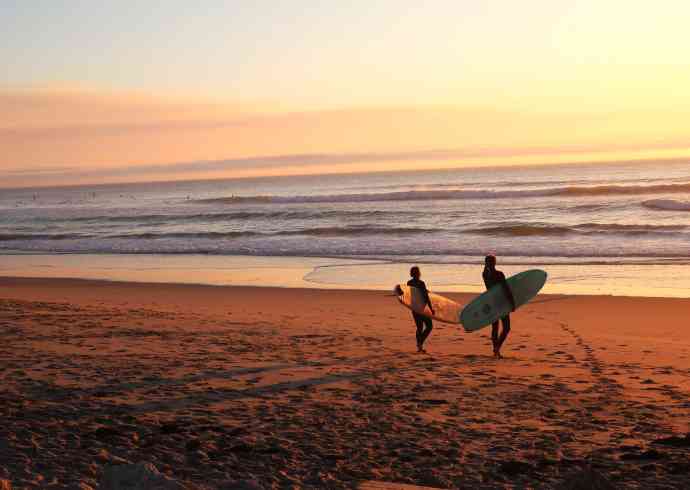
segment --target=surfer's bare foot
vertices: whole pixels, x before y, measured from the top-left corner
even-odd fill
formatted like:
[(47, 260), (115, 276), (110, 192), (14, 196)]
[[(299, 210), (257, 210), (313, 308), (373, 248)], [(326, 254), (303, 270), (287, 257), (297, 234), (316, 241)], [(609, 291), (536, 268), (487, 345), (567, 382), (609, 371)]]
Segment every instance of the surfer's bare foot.
[(502, 359), (502, 356), (499, 350), (494, 350), (494, 357), (498, 359)]

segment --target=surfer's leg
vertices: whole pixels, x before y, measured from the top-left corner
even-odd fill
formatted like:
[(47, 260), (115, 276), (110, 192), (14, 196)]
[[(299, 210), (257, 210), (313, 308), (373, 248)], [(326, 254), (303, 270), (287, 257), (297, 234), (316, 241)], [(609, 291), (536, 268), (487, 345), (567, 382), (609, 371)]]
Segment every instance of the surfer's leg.
[(413, 314), (413, 318), (415, 322), (416, 326), (416, 339), (418, 351), (422, 351), (422, 346), (423, 340), (422, 340), (424, 321), (424, 317), (420, 315)]
[(492, 323), (492, 331), (491, 335), (494, 354), (495, 356), (496, 354), (497, 357), (499, 348), (498, 347), (498, 329), (499, 323), (497, 320), (496, 322)]
[(507, 315), (501, 319), (502, 326), (502, 330), (501, 335), (498, 342), (498, 350), (500, 353), (500, 349), (505, 341), (510, 331), (510, 319), (509, 315)]
[(425, 316), (423, 324), (424, 323), (426, 327), (422, 333), (421, 334), (419, 342), (420, 348), (424, 343), (427, 338), (431, 332), (433, 328), (433, 323), (431, 318), (426, 318)]

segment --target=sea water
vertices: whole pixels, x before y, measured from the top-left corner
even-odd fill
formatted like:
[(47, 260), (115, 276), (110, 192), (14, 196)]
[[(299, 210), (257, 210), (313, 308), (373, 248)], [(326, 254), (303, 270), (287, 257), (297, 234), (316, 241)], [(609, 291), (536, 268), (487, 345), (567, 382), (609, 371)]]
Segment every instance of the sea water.
[[(403, 280), (410, 263), (421, 263), (443, 289), (462, 290), (481, 286), (475, 272), (485, 254), (494, 252), (507, 272), (539, 266), (551, 272), (550, 284), (560, 284), (562, 291), (690, 296), (690, 161), (664, 161), (641, 163), (591, 164), (490, 168), (473, 168), (360, 174), (42, 188), (0, 190), (0, 263), (5, 271), (22, 269), (21, 263), (36, 266), (36, 253), (58, 267), (60, 254), (80, 254), (84, 268), (108, 256), (115, 268), (138, 270), (137, 263), (159, 264), (162, 268), (198, 264), (201, 256), (212, 257), (214, 271), (241, 258), (238, 264), (271, 264), (270, 268), (305, 271), (299, 278), (306, 284), (351, 287), (389, 287), (388, 283)], [(235, 283), (242, 274), (228, 273), (227, 282), (217, 278), (204, 280), (204, 272), (198, 272), (194, 282)], [(622, 280), (626, 288), (615, 287)], [(270, 282), (280, 286), (275, 277)]]

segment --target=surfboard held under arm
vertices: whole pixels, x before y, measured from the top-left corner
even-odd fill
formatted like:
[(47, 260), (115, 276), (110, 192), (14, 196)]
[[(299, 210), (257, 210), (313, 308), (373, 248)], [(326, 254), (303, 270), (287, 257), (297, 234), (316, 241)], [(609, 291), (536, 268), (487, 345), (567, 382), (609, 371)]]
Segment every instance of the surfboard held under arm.
[[(460, 314), (459, 321), (467, 332), (472, 332), (491, 324), (512, 311), (512, 305), (502, 285), (498, 283), (466, 305)], [(545, 284), (548, 275), (544, 270), (533, 269), (516, 274), (507, 279), (507, 283), (510, 288), (516, 304), (516, 309), (525, 304), (535, 297)]]
[(394, 289), (394, 293), (400, 303), (414, 312), (444, 323), (459, 324), (459, 316), (462, 308), (460, 304), (450, 299), (434, 293), (429, 292), (429, 298), (434, 309), (433, 315), (426, 304), (424, 296), (421, 290), (417, 288), (405, 285), (397, 285)]

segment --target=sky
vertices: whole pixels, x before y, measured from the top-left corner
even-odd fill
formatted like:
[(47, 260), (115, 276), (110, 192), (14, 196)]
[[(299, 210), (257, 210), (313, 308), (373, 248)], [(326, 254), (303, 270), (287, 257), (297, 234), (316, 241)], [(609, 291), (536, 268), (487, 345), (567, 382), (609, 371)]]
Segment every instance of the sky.
[(3, 0), (0, 5), (2, 31), (0, 85), (0, 186), (40, 185), (349, 171), (676, 157), (690, 156), (690, 37), (686, 35), (690, 3), (682, 1), (603, 0), (445, 1), (370, 0), (330, 1), (181, 1), (151, 2), (119, 1)]

